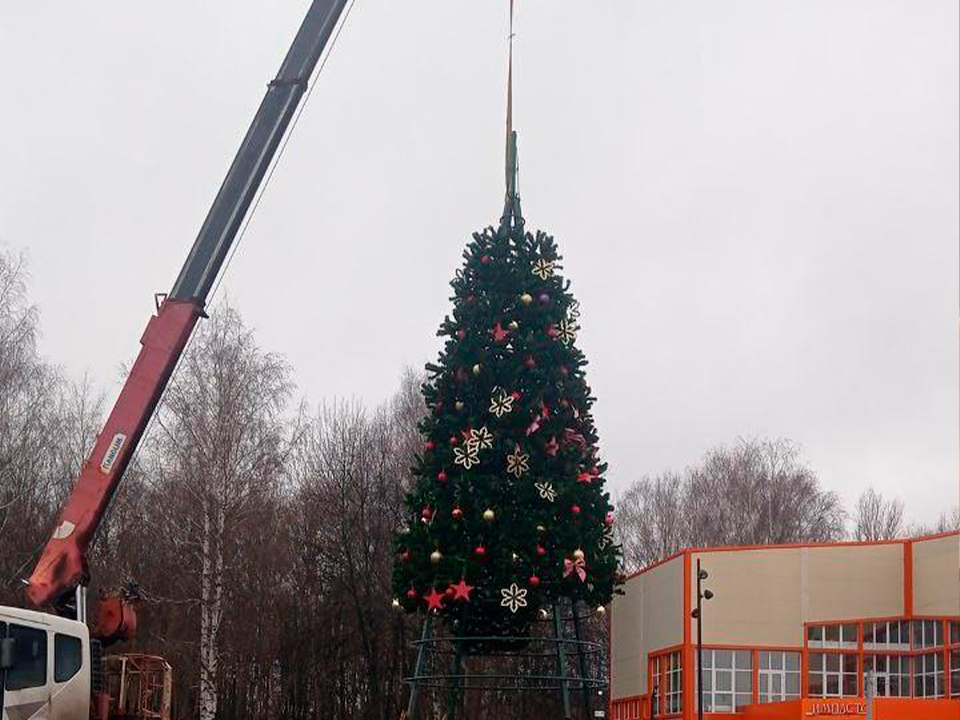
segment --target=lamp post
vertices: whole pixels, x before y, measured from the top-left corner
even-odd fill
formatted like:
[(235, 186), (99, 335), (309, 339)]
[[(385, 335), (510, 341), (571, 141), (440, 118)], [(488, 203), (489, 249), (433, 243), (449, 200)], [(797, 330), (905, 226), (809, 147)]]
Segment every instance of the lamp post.
[(702, 581), (708, 579), (708, 572), (702, 569), (699, 557), (697, 560), (697, 607), (691, 612), (691, 616), (697, 620), (697, 666), (698, 688), (697, 694), (698, 710), (698, 720), (703, 720), (703, 693), (702, 652), (702, 600), (708, 600), (712, 598), (714, 594), (708, 589), (702, 591)]

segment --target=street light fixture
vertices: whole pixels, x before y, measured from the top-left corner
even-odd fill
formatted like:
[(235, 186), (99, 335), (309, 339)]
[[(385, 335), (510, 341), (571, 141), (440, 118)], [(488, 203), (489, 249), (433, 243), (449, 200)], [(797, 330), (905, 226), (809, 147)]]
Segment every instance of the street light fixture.
[(701, 568), (700, 558), (697, 558), (697, 607), (691, 612), (691, 616), (697, 620), (697, 666), (698, 688), (697, 696), (698, 708), (698, 720), (703, 720), (703, 712), (702, 633), (702, 600), (711, 600), (714, 596), (713, 592), (708, 589), (702, 590), (702, 582), (709, 577), (707, 571)]

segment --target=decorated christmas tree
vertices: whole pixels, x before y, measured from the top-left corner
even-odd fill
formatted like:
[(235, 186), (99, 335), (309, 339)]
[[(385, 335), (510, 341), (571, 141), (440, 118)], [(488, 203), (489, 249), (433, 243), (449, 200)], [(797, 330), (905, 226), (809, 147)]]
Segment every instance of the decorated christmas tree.
[[(408, 523), (397, 535), (393, 585), (397, 604), (408, 611), (432, 612), (444, 618), (456, 636), (523, 637), (541, 610), (568, 598), (598, 609), (610, 601), (617, 582), (619, 547), (614, 543), (612, 507), (604, 487), (605, 465), (598, 454), (596, 429), (590, 410), (594, 401), (585, 378), (586, 359), (576, 343), (581, 313), (562, 272), (561, 257), (551, 235), (525, 232), (513, 170), (508, 169), (507, 204), (499, 226), (474, 233), (453, 280), (453, 314), (445, 318), (437, 334), (447, 339), (436, 364), (430, 364), (423, 392), (429, 412), (419, 427), (425, 443), (414, 468), (415, 482), (406, 499)], [(511, 133), (507, 168), (514, 163), (516, 137)]]

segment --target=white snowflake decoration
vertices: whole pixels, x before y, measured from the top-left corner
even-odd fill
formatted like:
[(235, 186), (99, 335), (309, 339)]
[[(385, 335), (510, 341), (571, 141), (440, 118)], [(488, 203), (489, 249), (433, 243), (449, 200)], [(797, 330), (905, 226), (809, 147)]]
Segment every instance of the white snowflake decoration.
[(541, 498), (554, 503), (557, 494), (550, 482), (543, 482), (541, 483), (535, 483), (535, 486), (538, 491)]
[(468, 443), (465, 448), (457, 447), (454, 448), (455, 460), (455, 464), (461, 465), (467, 470), (480, 463), (478, 455), (479, 446)]
[(489, 411), (499, 418), (506, 414), (512, 412), (514, 399), (513, 395), (503, 393), (498, 397), (493, 397)]
[(516, 613), (519, 608), (527, 606), (526, 596), (528, 592), (526, 588), (520, 588), (516, 583), (512, 583), (509, 588), (504, 588), (500, 590), (502, 597), (501, 606), (509, 608), (512, 613)]
[(579, 301), (575, 300), (568, 306), (568, 314), (570, 318), (574, 321), (574, 325), (579, 320), (580, 314), (580, 305)]
[(492, 435), (485, 426), (478, 429), (471, 429), (470, 439), (469, 442), (475, 445), (478, 450), (487, 449), (491, 449), (493, 445), (493, 433)]
[(609, 545), (613, 545), (615, 542), (614, 530), (612, 526), (606, 526), (601, 539), (598, 543), (599, 550), (604, 550)]
[(515, 475), (518, 479), (529, 470), (528, 464), (529, 455), (522, 453), (520, 446), (517, 444), (514, 454), (507, 456), (507, 473)]
[(554, 270), (554, 263), (541, 258), (535, 262), (532, 268), (532, 273), (541, 280), (544, 281), (553, 276)]
[(561, 321), (557, 337), (565, 346), (569, 346), (576, 340), (578, 327), (573, 323), (565, 319)]

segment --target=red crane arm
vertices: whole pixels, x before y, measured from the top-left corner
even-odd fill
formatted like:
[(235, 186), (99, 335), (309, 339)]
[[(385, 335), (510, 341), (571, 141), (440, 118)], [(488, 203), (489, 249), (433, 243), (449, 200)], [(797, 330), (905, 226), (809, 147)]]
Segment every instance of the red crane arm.
[[(345, 8), (347, 0), (313, 0), (274, 80), (270, 84), (170, 293), (143, 333), (140, 353), (68, 501), (27, 587), (27, 600), (38, 608), (75, 589), (87, 576), (86, 551), (198, 319), (246, 215), (306, 91), (310, 77)], [(123, 626), (136, 622), (120, 620), (109, 624)]]
[(29, 581), (26, 594), (31, 605), (38, 607), (48, 604), (77, 586), (87, 576), (86, 551), (147, 425), (201, 312), (199, 305), (193, 302), (167, 299), (150, 319), (140, 341), (142, 347), (117, 400), (67, 503), (62, 511), (55, 529)]

